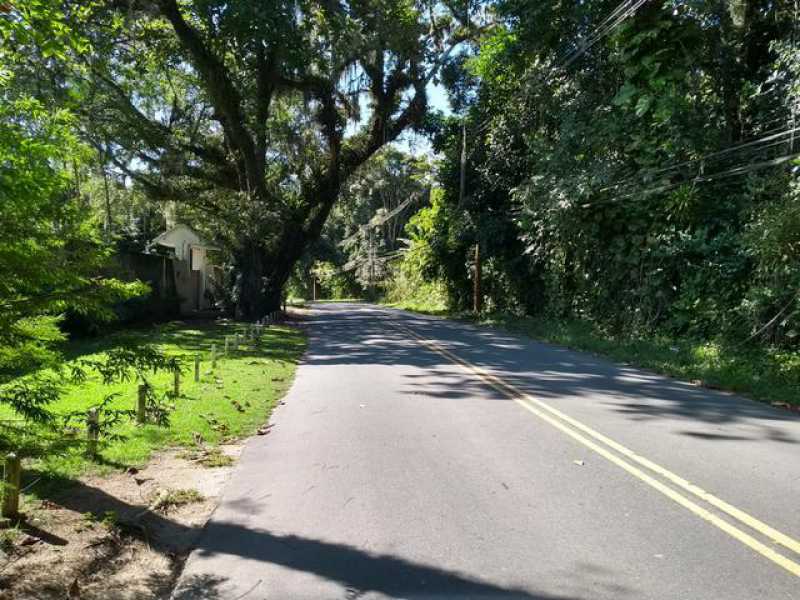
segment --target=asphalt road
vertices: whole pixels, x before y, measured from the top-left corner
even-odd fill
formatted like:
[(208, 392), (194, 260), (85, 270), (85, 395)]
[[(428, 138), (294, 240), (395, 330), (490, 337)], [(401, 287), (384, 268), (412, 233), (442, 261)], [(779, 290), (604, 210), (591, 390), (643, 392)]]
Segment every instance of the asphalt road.
[(310, 347), (284, 404), (275, 409), (271, 434), (252, 439), (176, 588), (175, 599), (316, 599), (439, 598), (565, 600), (624, 599), (800, 600), (800, 418), (739, 397), (706, 390), (583, 354), (486, 329), (365, 305), (317, 305), (310, 319)]

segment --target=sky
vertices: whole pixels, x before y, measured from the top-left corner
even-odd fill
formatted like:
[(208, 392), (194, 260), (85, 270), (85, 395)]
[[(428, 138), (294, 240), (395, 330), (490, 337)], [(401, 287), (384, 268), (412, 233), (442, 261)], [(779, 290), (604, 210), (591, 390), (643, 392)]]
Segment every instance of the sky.
[[(394, 144), (399, 149), (404, 152), (415, 155), (423, 155), (434, 156), (429, 140), (425, 137), (414, 133), (406, 130)], [(439, 84), (429, 83), (427, 87), (429, 108), (434, 111), (438, 110), (443, 112), (446, 116), (452, 114), (445, 89)]]

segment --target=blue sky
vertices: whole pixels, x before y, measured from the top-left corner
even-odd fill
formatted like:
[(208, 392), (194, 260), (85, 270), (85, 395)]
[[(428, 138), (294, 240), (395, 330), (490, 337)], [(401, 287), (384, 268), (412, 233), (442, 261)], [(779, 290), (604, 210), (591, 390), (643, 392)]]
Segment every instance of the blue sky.
[[(433, 155), (433, 151), (427, 138), (416, 134), (412, 132), (406, 131), (394, 144), (401, 150), (408, 153), (416, 155), (424, 154)], [(427, 86), (429, 106), (430, 110), (437, 110), (441, 111), (446, 115), (452, 114), (445, 89), (441, 85), (432, 83)]]

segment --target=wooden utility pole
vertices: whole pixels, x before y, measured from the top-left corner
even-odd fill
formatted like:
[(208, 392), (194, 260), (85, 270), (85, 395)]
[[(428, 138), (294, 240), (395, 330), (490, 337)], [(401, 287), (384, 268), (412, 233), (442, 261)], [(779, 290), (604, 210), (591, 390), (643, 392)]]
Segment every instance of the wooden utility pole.
[(482, 307), (482, 294), (481, 285), (482, 271), (480, 251), (480, 244), (476, 242), (474, 249), (474, 262), (473, 295), (473, 309), (476, 314), (480, 314)]
[[(473, 309), (476, 314), (480, 312), (482, 307), (481, 270), (480, 245), (476, 243), (474, 249), (473, 297)], [(467, 152), (466, 129), (466, 117), (462, 121), (462, 142), (460, 162), (459, 201), (459, 206), (463, 209), (466, 193), (466, 172)]]
[(466, 117), (462, 121), (462, 144), (460, 160), (459, 200), (459, 206), (463, 207), (466, 187), (466, 167), (467, 155), (466, 132)]

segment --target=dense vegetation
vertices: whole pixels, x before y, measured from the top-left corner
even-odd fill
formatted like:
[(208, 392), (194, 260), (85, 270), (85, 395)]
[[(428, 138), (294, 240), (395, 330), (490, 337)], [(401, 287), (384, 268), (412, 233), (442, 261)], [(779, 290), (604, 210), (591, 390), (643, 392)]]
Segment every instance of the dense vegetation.
[[(427, 103), (426, 87), (453, 46), (464, 36), (457, 15), (440, 2), (319, 2), (171, 0), (84, 3), (64, 0), (53, 10), (81, 41), (79, 48), (67, 48), (59, 56), (49, 57), (47, 44), (32, 42), (26, 50), (36, 63), (37, 95), (47, 96), (54, 105), (71, 107), (82, 136), (94, 149), (101, 166), (123, 181), (132, 181), (153, 203), (176, 202), (208, 231), (234, 270), (228, 294), (239, 315), (255, 320), (278, 308), (288, 276), (309, 245), (316, 241), (345, 181), (367, 160), (407, 129), (424, 127)], [(26, 20), (25, 7), (10, 11), (10, 20)], [(43, 27), (38, 19), (29, 19), (30, 28), (40, 34)]]
[[(424, 260), (420, 265), (430, 279), (445, 282), (452, 308), (472, 308), (471, 256), (477, 243), (483, 259), (483, 297), (487, 309), (591, 320), (611, 333), (646, 333), (654, 329), (697, 338), (725, 337), (747, 342), (797, 349), (800, 313), (800, 225), (796, 112), (800, 98), (800, 58), (797, 13), (793, 3), (759, 1), (622, 3), (622, 8), (640, 5), (623, 19), (608, 19), (618, 7), (616, 2), (544, 3), (504, 0), (496, 3), (498, 26), (469, 50), (450, 93), (469, 100), (462, 114), (447, 121), (435, 141), (445, 157), (438, 163), (442, 197), (427, 210), (424, 232), (417, 232)], [(462, 122), (466, 130), (465, 195), (460, 194)]]
[(491, 4), (493, 25), (464, 44), (442, 72), (453, 115), (434, 120), (434, 189), (428, 205), (404, 220), (406, 245), (382, 273), (386, 299), (408, 307), (461, 314), (476, 310), (476, 248), (481, 256), (477, 308), (494, 320), (516, 327), (546, 338), (612, 354), (675, 374), (783, 402), (796, 402), (800, 371), (797, 349), (800, 342), (800, 181), (797, 113), (800, 108), (800, 23), (795, 3), (761, 1), (536, 3), (502, 0)]

